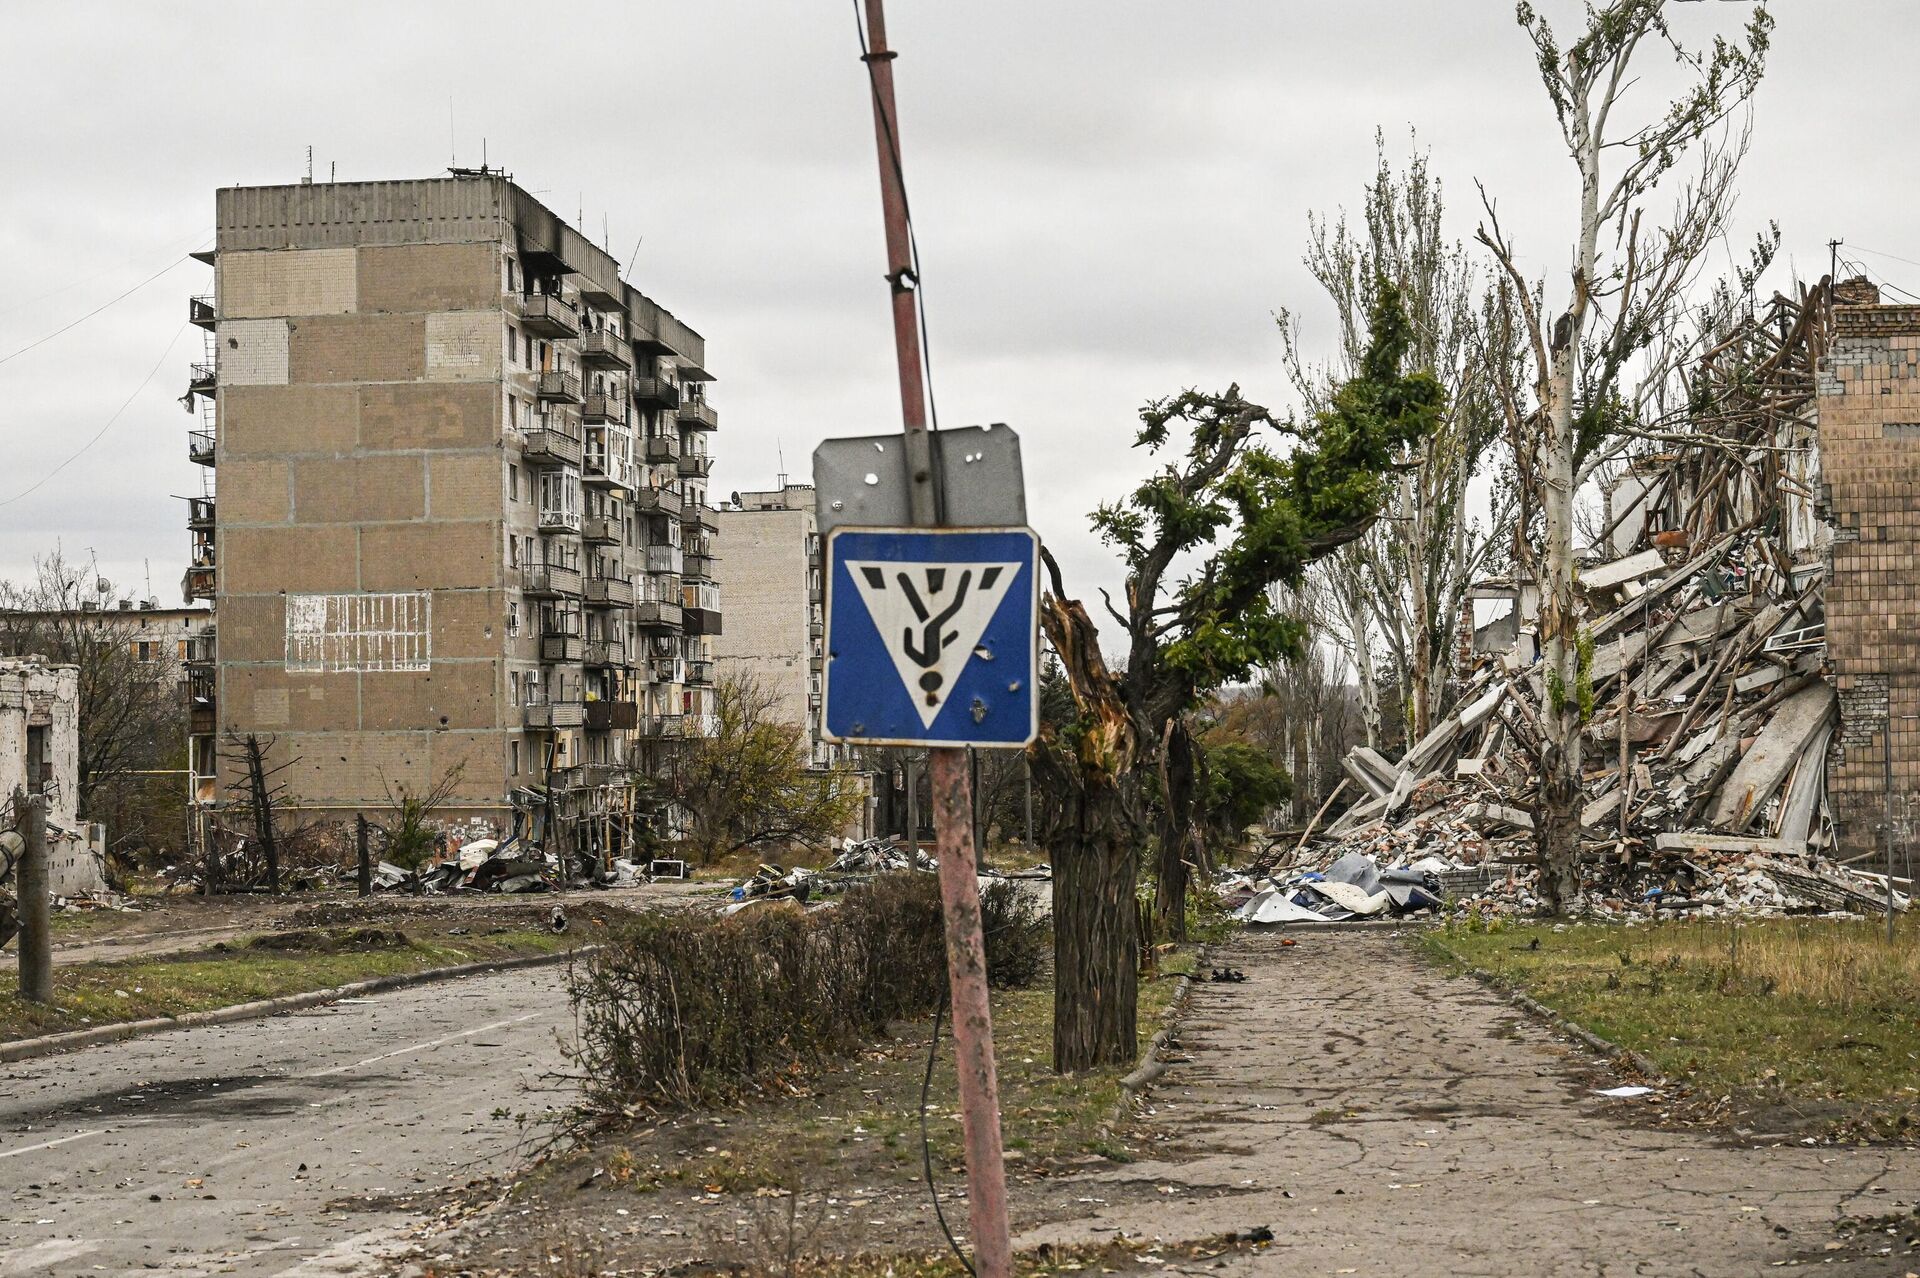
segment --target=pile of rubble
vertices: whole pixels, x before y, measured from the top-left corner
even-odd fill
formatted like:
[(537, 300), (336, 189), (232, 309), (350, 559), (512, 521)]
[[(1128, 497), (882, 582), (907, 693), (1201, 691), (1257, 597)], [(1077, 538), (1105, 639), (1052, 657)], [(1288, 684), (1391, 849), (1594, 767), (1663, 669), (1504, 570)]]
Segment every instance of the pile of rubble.
[[(1591, 621), (1591, 712), (1585, 732), (1582, 883), (1586, 909), (1607, 915), (1686, 909), (1710, 913), (1905, 909), (1907, 899), (1882, 877), (1836, 864), (1825, 787), (1826, 754), (1837, 723), (1837, 695), (1823, 674), (1822, 567), (1794, 563), (1760, 532), (1739, 528), (1690, 553), (1681, 538), (1585, 569), (1580, 580)], [(1456, 709), (1394, 762), (1363, 745), (1348, 752), (1344, 768), (1366, 795), (1313, 842), (1303, 841), (1277, 876), (1253, 884), (1229, 882), (1229, 891), (1264, 890), (1240, 905), (1256, 921), (1363, 917), (1429, 907), (1425, 892), (1391, 895), (1386, 889), (1430, 878), (1438, 893), (1498, 912), (1536, 909), (1533, 819), (1542, 677), (1524, 629), (1512, 650), (1481, 661)]]

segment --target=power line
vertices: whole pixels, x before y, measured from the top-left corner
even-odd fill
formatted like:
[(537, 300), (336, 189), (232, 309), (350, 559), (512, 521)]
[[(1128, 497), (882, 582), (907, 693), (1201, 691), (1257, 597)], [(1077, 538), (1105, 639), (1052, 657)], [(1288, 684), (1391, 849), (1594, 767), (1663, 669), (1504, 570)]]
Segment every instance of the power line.
[(190, 324), (184, 320), (171, 338), (162, 354), (136, 388), (104, 424), (87, 442), (32, 485), (8, 498), (0, 499), (0, 507), (8, 506), (30, 495), (50, 481), (97, 443), (117, 421), (152, 380), (169, 357), (180, 336)]
[(1893, 254), (1848, 242), (1847, 247), (1870, 253), (1876, 256), (1883, 257), (1911, 266), (1920, 267), (1920, 262)]
[(0, 358), (0, 366), (50, 341), (121, 301), (165, 275), (189, 259), (184, 255), (171, 262), (159, 271), (106, 302), (50, 333)]
[[(59, 286), (41, 293), (26, 297), (0, 311), (0, 317), (11, 316), (29, 308), (38, 302), (91, 282), (110, 272), (135, 263), (139, 258), (128, 258), (97, 270), (87, 275), (69, 279)], [(197, 230), (191, 236), (175, 239), (172, 243), (179, 246), (169, 250), (170, 257), (186, 248), (197, 244), (202, 246), (212, 238)]]

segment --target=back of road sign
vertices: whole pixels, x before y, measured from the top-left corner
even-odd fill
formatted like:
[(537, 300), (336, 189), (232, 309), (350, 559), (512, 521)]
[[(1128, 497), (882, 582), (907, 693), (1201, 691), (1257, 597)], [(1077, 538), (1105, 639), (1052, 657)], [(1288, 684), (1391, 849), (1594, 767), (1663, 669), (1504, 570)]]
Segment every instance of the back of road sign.
[(1038, 537), (1027, 528), (836, 528), (828, 536), (823, 735), (831, 741), (876, 745), (1022, 747), (1032, 740), (1037, 729)]

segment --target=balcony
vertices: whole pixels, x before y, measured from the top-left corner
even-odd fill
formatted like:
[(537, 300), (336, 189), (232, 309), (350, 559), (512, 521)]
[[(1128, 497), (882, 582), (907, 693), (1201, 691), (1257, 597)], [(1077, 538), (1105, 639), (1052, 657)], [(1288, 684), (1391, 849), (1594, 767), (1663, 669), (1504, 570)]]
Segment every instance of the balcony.
[(710, 580), (714, 578), (714, 557), (708, 554), (687, 552), (683, 554), (683, 574), (688, 577)]
[(640, 628), (659, 631), (679, 631), (683, 622), (683, 611), (678, 603), (660, 600), (641, 600), (634, 605), (633, 621)]
[(580, 325), (576, 309), (554, 294), (532, 294), (520, 298), (518, 309), (522, 331), (541, 337), (578, 337)]
[(215, 329), (217, 318), (214, 294), (203, 294), (189, 297), (189, 323), (207, 330)]
[(680, 476), (704, 478), (709, 474), (711, 466), (711, 457), (704, 452), (686, 451), (678, 458), (678, 472)]
[(684, 526), (688, 528), (697, 527), (703, 529), (710, 535), (718, 534), (717, 516), (713, 508), (698, 504), (690, 504), (685, 507), (682, 517)]
[(626, 649), (620, 642), (602, 639), (595, 639), (586, 641), (582, 659), (586, 666), (600, 668), (618, 667), (626, 665)]
[(637, 727), (639, 720), (637, 703), (618, 701), (594, 701), (585, 704), (585, 726), (591, 730), (630, 730)]
[(190, 392), (209, 396), (214, 393), (217, 383), (217, 373), (215, 363), (195, 363), (190, 366), (189, 388)]
[(626, 458), (615, 453), (604, 450), (586, 452), (582, 466), (582, 483), (595, 486), (627, 488), (631, 486), (629, 464)]
[(188, 498), (189, 508), (187, 523), (188, 529), (195, 532), (211, 532), (215, 526), (216, 507), (214, 498)]
[(643, 456), (648, 463), (665, 463), (676, 462), (680, 455), (680, 443), (677, 437), (667, 435), (647, 436), (642, 442)]
[(217, 716), (215, 706), (210, 701), (205, 703), (194, 702), (189, 705), (188, 718), (189, 735), (200, 736), (213, 735), (217, 730)]
[(620, 335), (603, 330), (585, 333), (582, 337), (580, 354), (583, 362), (593, 367), (625, 369), (631, 367), (631, 354), (626, 339)]
[(719, 716), (712, 714), (694, 714), (683, 716), (681, 735), (711, 738), (719, 734)]
[(552, 428), (537, 428), (526, 432), (522, 452), (523, 460), (531, 464), (543, 466), (580, 465), (583, 457), (583, 441), (576, 435)]
[(588, 604), (603, 607), (631, 607), (634, 602), (634, 589), (631, 581), (614, 577), (593, 577), (585, 582), (585, 599)]
[(649, 737), (670, 738), (681, 736), (683, 716), (676, 714), (648, 714), (641, 718), (637, 726), (641, 735)]
[(722, 616), (717, 607), (690, 606), (682, 608), (683, 628), (686, 634), (719, 636), (722, 632)]
[(624, 425), (627, 420), (627, 401), (625, 395), (602, 392), (586, 395), (582, 416), (588, 422), (594, 424), (605, 424)]
[(680, 575), (684, 570), (684, 556), (680, 548), (672, 545), (651, 545), (645, 548), (645, 569), (648, 573)]
[(682, 510), (682, 499), (679, 493), (671, 489), (644, 487), (635, 490), (631, 497), (631, 504), (635, 510), (647, 514), (662, 514), (678, 517)]
[(580, 726), (584, 719), (584, 703), (579, 701), (549, 700), (530, 703), (524, 707), (525, 726), (530, 729), (549, 729)]
[(555, 564), (535, 563), (522, 566), (522, 589), (530, 596), (579, 598), (583, 588), (583, 576), (577, 568)]
[(213, 431), (196, 430), (189, 432), (188, 439), (189, 460), (194, 463), (208, 466), (215, 465), (216, 437)]
[(539, 399), (551, 402), (578, 404), (583, 401), (580, 376), (574, 372), (563, 370), (549, 370), (537, 374), (536, 393)]
[(579, 635), (569, 634), (548, 633), (542, 635), (540, 643), (540, 659), (547, 663), (571, 663), (583, 660), (584, 652), (584, 641)]
[(649, 665), (650, 680), (657, 684), (683, 684), (686, 680), (687, 661), (679, 657), (654, 657)]
[(655, 377), (633, 378), (633, 399), (642, 404), (651, 404), (670, 409), (677, 407), (680, 401), (680, 392), (678, 386), (667, 380)]
[(619, 544), (622, 540), (624, 531), (621, 523), (611, 517), (590, 515), (583, 518), (581, 526), (581, 533), (584, 541), (590, 544)]
[(681, 426), (697, 430), (713, 430), (717, 428), (717, 411), (703, 399), (688, 399), (682, 401), (677, 408), (677, 421)]
[(577, 509), (554, 507), (541, 505), (537, 517), (537, 524), (541, 532), (577, 532), (581, 529), (582, 516)]
[(715, 663), (710, 660), (696, 660), (688, 663), (687, 683), (698, 686), (710, 686), (714, 683), (715, 671)]
[[(188, 601), (204, 600), (212, 600), (216, 594), (215, 571), (213, 564), (196, 565), (188, 567), (183, 584), (183, 593)], [(675, 608), (676, 624), (679, 609)]]

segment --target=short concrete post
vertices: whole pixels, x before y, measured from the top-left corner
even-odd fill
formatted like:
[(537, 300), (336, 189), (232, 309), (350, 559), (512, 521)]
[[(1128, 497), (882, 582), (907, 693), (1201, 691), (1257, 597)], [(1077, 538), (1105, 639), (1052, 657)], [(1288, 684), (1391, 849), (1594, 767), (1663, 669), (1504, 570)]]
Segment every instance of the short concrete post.
[(23, 858), (19, 871), (21, 925), (19, 957), (19, 994), (25, 999), (39, 1003), (51, 1003), (53, 994), (50, 924), (50, 890), (44, 795), (26, 793), (23, 789), (15, 792), (15, 808), (24, 842)]

